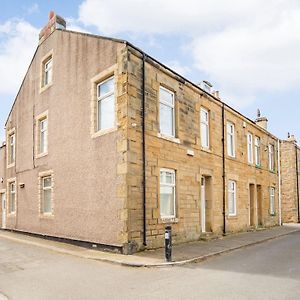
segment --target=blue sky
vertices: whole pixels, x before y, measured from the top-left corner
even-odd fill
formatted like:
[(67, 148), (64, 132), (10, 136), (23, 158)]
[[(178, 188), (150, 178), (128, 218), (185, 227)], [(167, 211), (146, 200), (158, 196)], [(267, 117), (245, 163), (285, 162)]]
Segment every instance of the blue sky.
[(195, 83), (208, 79), (220, 93), (221, 99), (251, 119), (255, 119), (257, 107), (269, 120), (269, 131), (281, 138), (285, 138), (288, 131), (300, 138), (300, 127), (297, 122), (300, 114), (300, 54), (300, 2), (296, 0), (222, 0), (188, 0), (184, 2), (175, 0), (125, 0), (98, 0), (42, 1), (17, 0), (13, 1), (2, 0), (0, 19), (0, 140), (4, 140), (4, 124), (27, 68), (37, 45), (39, 30), (46, 24), (49, 10), (53, 10), (67, 20), (67, 28), (74, 30), (87, 32), (126, 39), (138, 46), (151, 55)]

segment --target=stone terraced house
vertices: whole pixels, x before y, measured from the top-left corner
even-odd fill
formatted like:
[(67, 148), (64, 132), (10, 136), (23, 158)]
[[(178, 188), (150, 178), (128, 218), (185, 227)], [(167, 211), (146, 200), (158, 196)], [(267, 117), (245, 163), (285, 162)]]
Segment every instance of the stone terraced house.
[(267, 130), (267, 120), (259, 116), (256, 121), (250, 120), (223, 102), (207, 81), (197, 86), (126, 41), (66, 30), (65, 20), (50, 12), (49, 22), (41, 32), (38, 46), (6, 122), (6, 141), (0, 149), (0, 190), (2, 201), (1, 216), (2, 228), (115, 248), (125, 254), (163, 246), (165, 225), (171, 225), (174, 244), (198, 240), (202, 237), (277, 225), (281, 223), (278, 153), (280, 141)]

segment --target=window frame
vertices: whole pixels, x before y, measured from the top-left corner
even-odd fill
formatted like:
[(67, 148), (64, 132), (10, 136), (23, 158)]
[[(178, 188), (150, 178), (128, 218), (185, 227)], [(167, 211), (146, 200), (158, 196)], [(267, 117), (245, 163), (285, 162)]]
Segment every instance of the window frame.
[[(255, 160), (255, 164), (257, 167), (261, 167), (261, 138), (259, 136), (255, 136), (254, 141), (254, 150)], [(258, 140), (258, 144), (257, 142)]]
[[(46, 115), (45, 117), (38, 120), (39, 132), (39, 137), (38, 154), (41, 155), (45, 154), (44, 155), (48, 153), (48, 118)], [(42, 135), (44, 132), (43, 138), (44, 136), (44, 149), (40, 149), (42, 148)], [(42, 129), (42, 125), (45, 121), (46, 123), (46, 128)]]
[[(175, 117), (176, 119), (176, 114), (175, 110), (176, 108), (175, 93), (171, 90), (161, 85), (160, 84), (159, 91), (159, 131), (162, 136), (164, 136), (172, 138), (176, 138), (176, 122)], [(169, 134), (162, 131), (160, 111), (161, 111), (161, 104), (162, 104), (172, 109), (172, 133), (170, 136)], [(172, 105), (171, 105), (167, 102), (161, 99), (161, 95), (160, 91), (163, 90), (172, 95)]]
[[(172, 219), (176, 218), (176, 170), (173, 169), (161, 168), (160, 169), (159, 183), (160, 182), (159, 188), (160, 188), (159, 195), (159, 199), (160, 217), (162, 219)], [(173, 202), (174, 210), (173, 215), (162, 215), (161, 212), (161, 187), (163, 186), (172, 187), (173, 191)], [(161, 176), (162, 172), (167, 172), (172, 174), (173, 178), (173, 183), (166, 183), (161, 181)]]
[(269, 167), (269, 171), (274, 172), (275, 172), (275, 148), (274, 144), (269, 143), (268, 146), (268, 153)]
[[(228, 189), (227, 187), (228, 195), (228, 215), (229, 217), (233, 217), (237, 216), (237, 182), (234, 180), (230, 180), (232, 179), (228, 180)], [(231, 194), (233, 194), (233, 198), (234, 204), (233, 202), (234, 212), (230, 212), (230, 204), (229, 202), (231, 198), (230, 197)], [(234, 188), (232, 191), (231, 188), (231, 183), (233, 183)]]
[[(8, 199), (7, 204), (7, 209), (8, 215), (16, 215), (17, 209), (17, 183), (16, 178), (12, 178), (14, 179), (8, 179), (7, 182), (7, 191), (8, 189), (7, 197)], [(12, 193), (14, 194), (14, 200), (12, 203)], [(11, 190), (12, 185), (14, 185), (14, 191)], [(12, 210), (12, 204), (13, 202), (14, 203), (13, 208), (14, 206), (14, 210)]]
[[(43, 217), (50, 218), (48, 217), (53, 218), (54, 216), (54, 175), (52, 169), (48, 171), (40, 172), (38, 175), (38, 184), (39, 204), (39, 215), (42, 219)], [(51, 203), (51, 212), (45, 212), (44, 209), (44, 179), (46, 179), (47, 178), (51, 178), (51, 186), (46, 188), (46, 190), (51, 190), (51, 195), (50, 199)]]
[[(41, 201), (42, 199), (41, 208), (41, 213), (44, 215), (51, 215), (53, 214), (52, 195), (53, 191), (52, 184), (52, 174), (41, 177), (41, 184), (42, 194)], [(51, 212), (46, 212), (44, 208), (45, 208), (45, 192), (50, 190), (51, 191), (50, 198)], [(51, 182), (51, 185), (48, 187), (45, 186), (45, 180), (50, 178)]]
[[(210, 147), (210, 115), (209, 110), (203, 107), (201, 107), (200, 110), (200, 141), (201, 147), (205, 149), (209, 149)], [(202, 126), (206, 127), (205, 128), (206, 133), (206, 137), (205, 146), (203, 143), (202, 130)], [(207, 118), (208, 119), (204, 120), (202, 118), (202, 112), (204, 112), (206, 114)]]
[[(115, 76), (113, 73), (112, 75), (104, 79), (97, 83), (96, 84), (96, 128), (96, 132), (100, 132), (113, 130), (116, 126), (116, 105), (115, 86)], [(107, 99), (107, 98), (112, 96), (113, 94), (113, 100), (112, 98), (114, 109), (114, 111), (113, 118), (114, 116), (113, 125), (114, 126), (105, 128), (100, 128), (100, 125), (99, 106), (103, 100)], [(99, 85), (100, 86), (109, 81), (109, 80), (113, 80), (113, 90), (107, 93), (102, 96), (98, 94), (99, 89)], [(101, 107), (100, 105), (100, 109), (101, 109)]]
[(269, 187), (269, 213), (272, 217), (273, 216), (276, 214), (276, 210), (275, 203), (276, 196), (275, 192), (276, 190), (274, 186), (270, 186), (272, 187)]
[[(15, 166), (16, 162), (16, 132), (15, 128), (13, 128), (7, 131), (7, 140), (6, 145), (7, 145), (6, 149), (7, 161), (7, 168), (11, 168), (11, 167)], [(11, 143), (11, 139), (13, 136), (13, 143)]]
[[(53, 81), (53, 59), (52, 55), (49, 55), (43, 62), (43, 85), (41, 86), (45, 87), (51, 85)], [(49, 66), (50, 64), (50, 68)], [(49, 75), (50, 73), (50, 76)], [(50, 81), (49, 79), (50, 78)]]
[[(235, 124), (233, 122), (227, 121), (226, 127), (227, 135), (227, 155), (230, 157), (234, 158), (236, 157), (235, 146)], [(229, 131), (229, 128), (232, 128), (232, 132)], [(232, 153), (229, 152), (229, 148), (230, 150)], [(230, 145), (229, 143), (230, 140)], [(229, 146), (231, 145), (232, 147)]]
[(247, 156), (248, 162), (249, 164), (253, 164), (254, 163), (253, 146), (253, 134), (249, 132), (248, 134), (247, 132)]

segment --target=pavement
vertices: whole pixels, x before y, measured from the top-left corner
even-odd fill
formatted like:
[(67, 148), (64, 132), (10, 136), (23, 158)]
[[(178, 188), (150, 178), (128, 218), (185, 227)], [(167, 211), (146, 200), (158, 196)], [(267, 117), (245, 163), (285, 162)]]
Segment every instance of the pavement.
[(20, 233), (3, 230), (0, 231), (0, 238), (6, 239), (35, 246), (45, 248), (51, 251), (94, 260), (113, 263), (125, 266), (136, 267), (158, 267), (182, 265), (189, 263), (202, 261), (212, 257), (216, 256), (236, 250), (254, 245), (299, 231), (300, 231), (300, 224), (285, 224), (281, 226), (274, 227), (267, 229), (228, 235), (215, 240), (205, 241), (198, 241), (177, 245), (173, 245), (172, 254), (172, 262), (166, 262), (164, 258), (164, 249), (148, 250), (132, 255), (125, 255), (90, 249), (65, 243), (45, 239)]

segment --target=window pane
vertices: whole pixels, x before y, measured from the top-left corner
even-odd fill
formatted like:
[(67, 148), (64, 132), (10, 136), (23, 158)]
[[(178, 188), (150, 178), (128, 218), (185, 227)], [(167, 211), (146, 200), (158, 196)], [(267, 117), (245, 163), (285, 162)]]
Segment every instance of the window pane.
[(114, 95), (112, 95), (100, 101), (98, 101), (98, 118), (99, 130), (102, 129), (114, 128), (115, 118), (115, 112)]
[(43, 212), (47, 213), (51, 213), (52, 212), (51, 197), (51, 193), (52, 193), (51, 189), (47, 189), (49, 190), (44, 190), (43, 207)]
[(48, 178), (43, 178), (43, 186), (44, 188), (51, 187), (51, 180), (52, 182), (51, 177), (46, 177)]
[(105, 95), (106, 94), (110, 93), (114, 91), (114, 78), (112, 78), (108, 80), (103, 83), (99, 84), (98, 87), (98, 97), (101, 97)]
[(204, 122), (208, 122), (208, 115), (207, 111), (206, 111), (202, 109), (201, 110), (201, 121)]
[(160, 212), (162, 217), (167, 216), (171, 216), (175, 215), (174, 206), (174, 187), (165, 186), (161, 186), (160, 191)]
[(174, 136), (173, 119), (173, 112), (174, 110), (168, 106), (161, 103), (160, 104), (160, 129), (161, 133), (165, 134), (169, 136)]
[(10, 202), (10, 212), (15, 212), (15, 193), (11, 193)]
[(164, 173), (166, 174), (165, 181), (167, 184), (173, 184), (174, 182), (174, 174), (169, 172)]
[(174, 105), (173, 93), (169, 92), (164, 89), (160, 88), (160, 101), (163, 101), (167, 103), (172, 106)]
[(234, 214), (234, 194), (233, 192), (229, 192), (229, 214)]
[(207, 125), (202, 123), (201, 126), (201, 146), (204, 147), (208, 147), (208, 127)]

